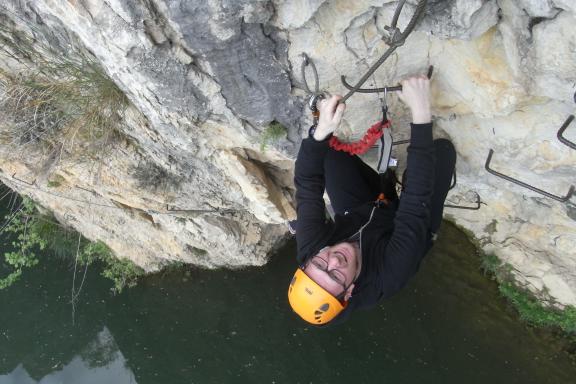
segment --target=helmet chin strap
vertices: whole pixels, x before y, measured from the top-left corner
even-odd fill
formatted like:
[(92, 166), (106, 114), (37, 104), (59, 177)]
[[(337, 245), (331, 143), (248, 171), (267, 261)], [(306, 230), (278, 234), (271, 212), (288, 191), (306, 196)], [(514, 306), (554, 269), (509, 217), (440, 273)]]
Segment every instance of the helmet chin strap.
[(357, 271), (355, 276), (351, 283), (346, 286), (342, 293), (335, 297), (339, 300), (343, 300), (350, 287), (356, 282), (360, 274), (361, 270), (361, 255), (359, 245), (360, 244), (356, 241), (352, 241), (354, 242), (351, 242), (354, 248), (358, 250), (358, 255), (356, 258)]
[(360, 245), (359, 241), (356, 241), (352, 243), (354, 248), (357, 250), (356, 264), (357, 268), (356, 275), (353, 281), (354, 283), (358, 278), (359, 276), (361, 271), (362, 261), (362, 257)]
[(344, 297), (346, 296), (346, 292), (347, 293), (349, 288), (353, 285), (356, 280), (356, 278), (348, 285), (347, 285), (343, 292), (336, 296), (335, 296), (337, 300), (344, 301)]

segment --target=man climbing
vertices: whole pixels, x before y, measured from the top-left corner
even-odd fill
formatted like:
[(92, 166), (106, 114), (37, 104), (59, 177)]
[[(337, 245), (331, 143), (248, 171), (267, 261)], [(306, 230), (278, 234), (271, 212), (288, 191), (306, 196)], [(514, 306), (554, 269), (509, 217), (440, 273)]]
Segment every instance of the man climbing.
[[(398, 198), (389, 177), (383, 178), (359, 158), (330, 148), (327, 141), (340, 124), (345, 108), (337, 95), (319, 102), (320, 117), (317, 125), (302, 142), (295, 166), (297, 213), (296, 231), (298, 268), (289, 286), (288, 297), (293, 310), (307, 322), (318, 325), (346, 319), (353, 310), (374, 306), (380, 299), (389, 297), (399, 291), (417, 271), (421, 260), (430, 248), (441, 222), (444, 203), (452, 177), (456, 158), (455, 150), (450, 141), (442, 139), (433, 141), (430, 105), (429, 80), (424, 75), (404, 80), (398, 97), (410, 108), (412, 114), (411, 137), (401, 196)], [(335, 213), (334, 220), (327, 219), (323, 195), (325, 189)]]

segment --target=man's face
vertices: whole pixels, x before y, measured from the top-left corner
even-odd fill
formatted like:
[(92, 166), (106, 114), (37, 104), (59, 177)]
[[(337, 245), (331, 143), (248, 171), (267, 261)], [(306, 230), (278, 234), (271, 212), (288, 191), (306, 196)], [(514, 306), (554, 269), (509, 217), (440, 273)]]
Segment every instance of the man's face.
[(354, 285), (351, 285), (359, 273), (360, 263), (359, 264), (360, 253), (358, 247), (353, 243), (343, 242), (323, 249), (307, 263), (304, 272), (313, 280), (330, 293), (335, 296), (341, 295), (344, 291), (345, 287), (349, 287), (350, 294)]

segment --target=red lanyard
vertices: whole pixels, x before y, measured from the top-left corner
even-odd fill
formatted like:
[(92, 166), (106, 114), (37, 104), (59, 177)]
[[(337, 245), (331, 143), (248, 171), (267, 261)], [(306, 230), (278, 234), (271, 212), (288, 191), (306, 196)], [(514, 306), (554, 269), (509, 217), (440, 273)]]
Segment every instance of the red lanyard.
[(329, 146), (334, 150), (347, 152), (351, 155), (363, 154), (369, 150), (383, 134), (383, 129), (391, 127), (391, 120), (387, 120), (384, 122), (381, 121), (371, 126), (361, 140), (356, 142), (346, 143), (342, 142), (338, 137), (332, 136), (329, 141)]

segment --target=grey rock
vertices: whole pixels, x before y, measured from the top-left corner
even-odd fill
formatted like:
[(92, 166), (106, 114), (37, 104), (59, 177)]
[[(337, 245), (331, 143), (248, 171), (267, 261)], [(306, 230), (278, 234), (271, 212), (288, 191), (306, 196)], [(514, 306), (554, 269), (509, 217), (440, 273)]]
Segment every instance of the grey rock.
[(471, 39), (479, 36), (498, 22), (498, 5), (496, 0), (430, 0), (427, 4), (427, 13), (419, 29), (428, 31), (435, 36), (445, 39), (455, 38), (460, 39)]
[[(291, 84), (285, 69), (276, 56), (276, 42), (265, 34), (261, 22), (266, 21), (267, 9), (264, 2), (236, 1), (222, 2), (217, 8), (207, 1), (173, 1), (168, 4), (168, 16), (182, 34), (185, 45), (190, 51), (202, 58), (220, 85), (229, 106), (238, 116), (254, 125), (261, 126), (276, 120), (286, 126), (293, 127), (297, 122), (300, 113), (290, 95)], [(245, 12), (252, 5), (255, 12)], [(252, 22), (260, 19), (260, 23)], [(264, 15), (258, 18), (256, 14)]]

